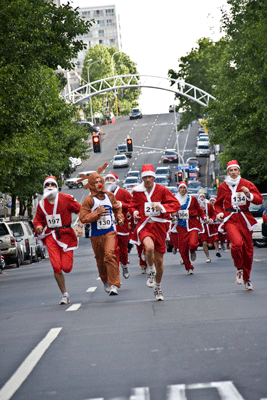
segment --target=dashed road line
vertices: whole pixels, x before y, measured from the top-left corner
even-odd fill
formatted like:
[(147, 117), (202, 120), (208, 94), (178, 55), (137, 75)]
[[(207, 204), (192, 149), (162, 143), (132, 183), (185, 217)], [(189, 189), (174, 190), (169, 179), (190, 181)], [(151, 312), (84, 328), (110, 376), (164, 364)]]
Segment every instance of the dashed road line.
[(96, 287), (90, 287), (85, 291), (88, 292), (93, 292), (98, 288)]
[(67, 311), (74, 311), (78, 310), (81, 306), (81, 303), (77, 303), (72, 305), (67, 309), (65, 310)]

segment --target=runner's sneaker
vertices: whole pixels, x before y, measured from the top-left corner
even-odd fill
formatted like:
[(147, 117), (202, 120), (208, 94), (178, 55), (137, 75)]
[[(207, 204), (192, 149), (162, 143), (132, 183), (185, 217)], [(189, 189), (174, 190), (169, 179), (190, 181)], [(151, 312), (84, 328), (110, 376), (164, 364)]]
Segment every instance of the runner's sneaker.
[(148, 277), (146, 283), (147, 286), (151, 288), (153, 288), (155, 284), (155, 272), (149, 272)]
[(65, 304), (69, 304), (70, 303), (70, 299), (68, 294), (65, 294), (61, 296), (61, 299), (59, 303), (61, 305)]
[(154, 292), (155, 297), (155, 301), (163, 301), (164, 299), (162, 292), (160, 287), (155, 287)]
[(172, 252), (174, 255), (177, 253), (177, 249), (173, 247)]
[(248, 280), (244, 282), (245, 284), (245, 290), (253, 290), (253, 286), (250, 280)]
[(193, 269), (189, 269), (188, 271), (187, 269), (187, 274), (190, 275), (194, 274), (193, 273)]
[(210, 263), (211, 261), (210, 257), (209, 256), (206, 260), (206, 263)]
[(183, 265), (184, 263), (183, 259), (181, 257), (180, 262), (180, 264)]
[(219, 259), (221, 256), (220, 252), (216, 252), (216, 255)]
[(118, 291), (116, 286), (112, 285), (110, 286), (110, 290), (109, 294), (110, 296), (114, 295), (118, 295)]
[(104, 285), (104, 289), (107, 293), (111, 293), (110, 292), (109, 282), (105, 282)]
[(122, 269), (122, 274), (125, 279), (128, 279), (130, 275), (129, 271), (127, 266), (123, 266)]
[(195, 251), (191, 251), (191, 261), (195, 261), (196, 259), (196, 252)]
[(235, 279), (236, 283), (238, 284), (242, 284), (244, 283), (243, 278), (243, 271), (242, 269), (238, 269), (237, 272)]
[(143, 268), (141, 270), (141, 274), (146, 274), (146, 271), (147, 267), (145, 266), (140, 267)]

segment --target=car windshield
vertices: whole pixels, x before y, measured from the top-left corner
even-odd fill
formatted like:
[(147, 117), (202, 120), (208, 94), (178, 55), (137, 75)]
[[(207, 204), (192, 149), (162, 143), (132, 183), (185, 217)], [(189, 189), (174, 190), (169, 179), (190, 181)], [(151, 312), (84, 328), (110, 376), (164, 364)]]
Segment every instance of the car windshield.
[(133, 177), (129, 177), (131, 178), (126, 178), (125, 183), (126, 184), (138, 183), (138, 179)]
[(24, 234), (23, 229), (20, 223), (12, 223), (10, 224), (9, 225), (10, 229), (12, 230), (15, 235), (16, 232), (19, 236), (23, 236)]
[(159, 176), (155, 178), (155, 182), (158, 183), (167, 183), (167, 181), (166, 177), (159, 177)]
[(156, 172), (157, 175), (164, 174), (162, 175), (166, 174), (169, 174), (169, 170), (166, 168), (159, 168), (161, 169), (157, 169)]
[(123, 156), (118, 156), (114, 157), (114, 159), (115, 161), (124, 160), (126, 159), (126, 156), (121, 155)]
[(197, 182), (189, 182), (188, 184), (188, 188), (196, 188), (200, 186), (201, 185), (200, 182), (196, 181)]
[(0, 226), (0, 236), (8, 235), (9, 233), (5, 225), (6, 224), (1, 223)]
[(119, 151), (126, 151), (126, 145), (119, 145), (118, 148)]
[(165, 154), (165, 156), (176, 156), (176, 153), (172, 151), (166, 151)]
[(139, 111), (139, 109), (132, 109), (132, 113), (138, 113)]
[(198, 147), (199, 149), (203, 149), (208, 150), (209, 148), (209, 146), (207, 145), (199, 145)]
[(128, 171), (128, 176), (132, 176), (139, 177), (139, 172), (137, 171), (130, 171), (129, 173)]

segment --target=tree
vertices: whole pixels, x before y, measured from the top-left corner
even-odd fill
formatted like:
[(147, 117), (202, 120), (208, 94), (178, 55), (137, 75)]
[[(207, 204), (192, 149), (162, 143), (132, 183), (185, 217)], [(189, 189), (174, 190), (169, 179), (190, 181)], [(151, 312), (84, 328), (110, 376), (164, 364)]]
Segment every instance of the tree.
[[(117, 53), (119, 51), (115, 46), (107, 47), (100, 45), (96, 45), (89, 50), (85, 58), (83, 67), (82, 76), (85, 82), (88, 82), (88, 78), (90, 79), (90, 83), (106, 78), (119, 75), (137, 74), (137, 69), (135, 63), (131, 61), (129, 56), (122, 52)], [(117, 99), (120, 109), (122, 115), (129, 114), (131, 108), (137, 105), (141, 91), (138, 87), (137, 89), (127, 89), (119, 90), (117, 94)], [(92, 97), (92, 104), (93, 114), (100, 112), (104, 108), (108, 107), (111, 112), (111, 109), (115, 115), (116, 113), (116, 107), (115, 103), (114, 92), (110, 91), (98, 96)], [(85, 110), (88, 117), (90, 114), (90, 106), (88, 105)], [(89, 77), (88, 74), (88, 67), (89, 69)]]
[(219, 75), (217, 85), (214, 94), (217, 100), (210, 103), (207, 111), (210, 118), (209, 127), (214, 133), (214, 142), (221, 143), (226, 147), (222, 157), (222, 165), (226, 166), (227, 161), (233, 158), (239, 160), (242, 176), (252, 180), (258, 185), (266, 186), (267, 174), (266, 153), (267, 131), (267, 67), (266, 63), (267, 55), (267, 3), (259, 1), (237, 0), (229, 0), (228, 2), (231, 7), (229, 13), (223, 13), (223, 27), (228, 39), (228, 45), (218, 66)]

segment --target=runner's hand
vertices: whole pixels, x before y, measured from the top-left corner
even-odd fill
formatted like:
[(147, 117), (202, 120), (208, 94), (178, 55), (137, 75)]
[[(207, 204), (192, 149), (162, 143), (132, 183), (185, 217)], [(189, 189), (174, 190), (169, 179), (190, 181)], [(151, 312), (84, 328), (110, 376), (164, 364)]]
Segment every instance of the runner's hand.
[(43, 230), (43, 227), (40, 225), (36, 227), (36, 230), (37, 234), (41, 234)]

